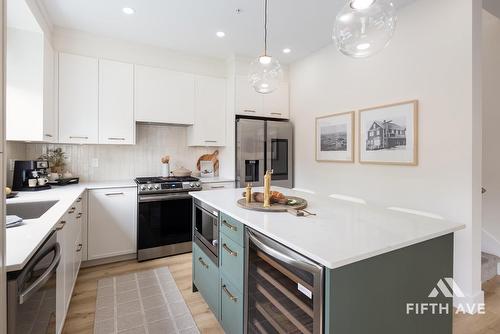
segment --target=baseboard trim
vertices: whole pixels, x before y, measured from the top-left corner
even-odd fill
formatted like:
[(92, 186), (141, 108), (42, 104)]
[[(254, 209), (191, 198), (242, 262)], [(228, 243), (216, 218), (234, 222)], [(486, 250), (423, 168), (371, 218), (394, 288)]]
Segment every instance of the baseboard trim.
[(137, 253), (130, 253), (132, 254), (128, 254), (116, 256), (100, 259), (90, 260), (82, 262), (81, 267), (82, 268), (86, 268), (95, 266), (117, 262), (130, 260), (137, 259)]

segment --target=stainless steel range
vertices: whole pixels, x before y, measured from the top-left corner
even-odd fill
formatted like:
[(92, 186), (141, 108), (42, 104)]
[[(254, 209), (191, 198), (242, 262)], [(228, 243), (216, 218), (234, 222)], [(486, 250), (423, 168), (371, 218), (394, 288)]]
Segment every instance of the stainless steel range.
[(137, 243), (138, 249), (137, 256), (139, 261), (147, 260), (191, 251), (192, 241), (192, 198), (187, 192), (201, 190), (201, 184), (197, 178), (191, 177), (142, 177), (134, 179), (138, 186), (138, 226)]

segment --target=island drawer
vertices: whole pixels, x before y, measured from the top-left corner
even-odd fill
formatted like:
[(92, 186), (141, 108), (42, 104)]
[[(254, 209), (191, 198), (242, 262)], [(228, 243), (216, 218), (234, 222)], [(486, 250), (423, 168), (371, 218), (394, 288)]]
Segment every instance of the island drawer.
[(243, 291), (244, 271), (244, 249), (234, 241), (223, 234), (221, 234), (220, 239), (220, 248), (219, 252), (220, 266), (220, 272), (234, 284), (239, 291)]
[(220, 228), (221, 232), (231, 239), (236, 242), (243, 247), (244, 243), (244, 225), (235, 219), (221, 212)]
[(217, 265), (193, 242), (193, 262), (194, 274), (193, 281), (206, 302), (217, 318), (219, 313), (219, 281), (219, 271)]
[(229, 280), (222, 276), (220, 288), (221, 292), (221, 307), (220, 318), (221, 324), (226, 333), (243, 333), (243, 299), (242, 294)]

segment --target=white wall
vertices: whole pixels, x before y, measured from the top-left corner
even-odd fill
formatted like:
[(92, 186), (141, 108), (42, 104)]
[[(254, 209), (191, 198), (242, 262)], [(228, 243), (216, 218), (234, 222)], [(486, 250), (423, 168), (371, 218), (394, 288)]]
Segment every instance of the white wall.
[[(468, 225), (466, 230), (457, 233), (455, 239), (455, 277), (467, 296), (466, 301), (482, 301), (480, 281), (480, 204), (480, 161), (474, 159), (481, 151), (478, 89), (473, 89), (478, 81), (474, 73), (480, 63), (476, 62), (479, 49), (474, 52), (473, 37), (474, 25), (480, 24), (476, 14), (480, 9), (475, 1), (465, 0), (420, 0), (399, 11), (399, 20), (396, 35), (387, 49), (369, 59), (351, 59), (340, 54), (332, 45), (290, 66), (291, 96), (291, 117), (295, 125), (295, 186), (314, 190), (324, 194), (335, 192), (364, 198), (377, 204), (405, 207), (438, 213), (450, 220)], [(315, 161), (315, 117), (417, 98), (420, 103), (419, 126), (419, 166), (413, 167), (351, 164), (319, 163)]]
[(500, 202), (500, 151), (498, 147), (498, 128), (500, 124), (500, 19), (483, 10), (483, 53), (482, 57), (483, 69), (483, 180), (483, 186), (488, 190), (483, 196), (483, 228), (485, 232), (482, 247), (483, 251), (500, 256), (500, 206), (498, 205)]

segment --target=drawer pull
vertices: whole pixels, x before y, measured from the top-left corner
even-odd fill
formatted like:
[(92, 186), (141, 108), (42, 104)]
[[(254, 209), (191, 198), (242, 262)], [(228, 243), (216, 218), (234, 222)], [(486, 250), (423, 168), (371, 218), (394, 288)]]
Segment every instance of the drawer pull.
[(108, 137), (108, 140), (116, 140), (123, 141), (126, 139), (122, 137)]
[(227, 289), (226, 285), (223, 285), (222, 287), (223, 291), (224, 291), (231, 301), (236, 302), (237, 302), (238, 298), (231, 294), (231, 292)]
[(76, 202), (78, 203), (82, 201), (82, 197), (79, 197)]
[(205, 140), (206, 143), (217, 143), (217, 141), (215, 140)]
[(236, 256), (235, 257), (238, 255), (237, 252), (236, 252), (232, 250), (224, 243), (223, 245), (223, 249), (227, 252), (232, 256)]
[(75, 212), (76, 208), (77, 207), (71, 207), (71, 208), (68, 212), (69, 214), (73, 214)]
[(228, 223), (226, 220), (224, 220), (222, 221), (223, 225), (224, 225), (233, 231), (237, 231), (237, 227)]
[(223, 185), (219, 185), (221, 186), (211, 186), (211, 189), (221, 189), (226, 187)]
[(76, 251), (76, 252), (80, 252), (82, 250), (83, 246), (84, 245), (80, 243), (78, 246), (77, 250)]
[(78, 219), (82, 217), (83, 213), (78, 213), (76, 217)]
[(203, 261), (202, 257), (199, 257), (198, 259), (201, 264), (207, 269), (209, 268), (208, 264), (207, 264)]
[(69, 136), (70, 139), (84, 139), (86, 140), (90, 137), (86, 136)]
[(275, 112), (271, 112), (272, 115), (282, 115), (282, 113)]
[(254, 110), (246, 109), (242, 111), (245, 111), (243, 112), (256, 113), (256, 111)]
[(117, 192), (115, 193), (106, 193), (105, 196), (111, 196), (124, 195), (124, 193), (122, 192)]
[(55, 230), (58, 231), (63, 229), (66, 223), (66, 221), (62, 221), (56, 225)]
[(45, 134), (46, 137), (52, 138), (54, 136), (50, 134)]

